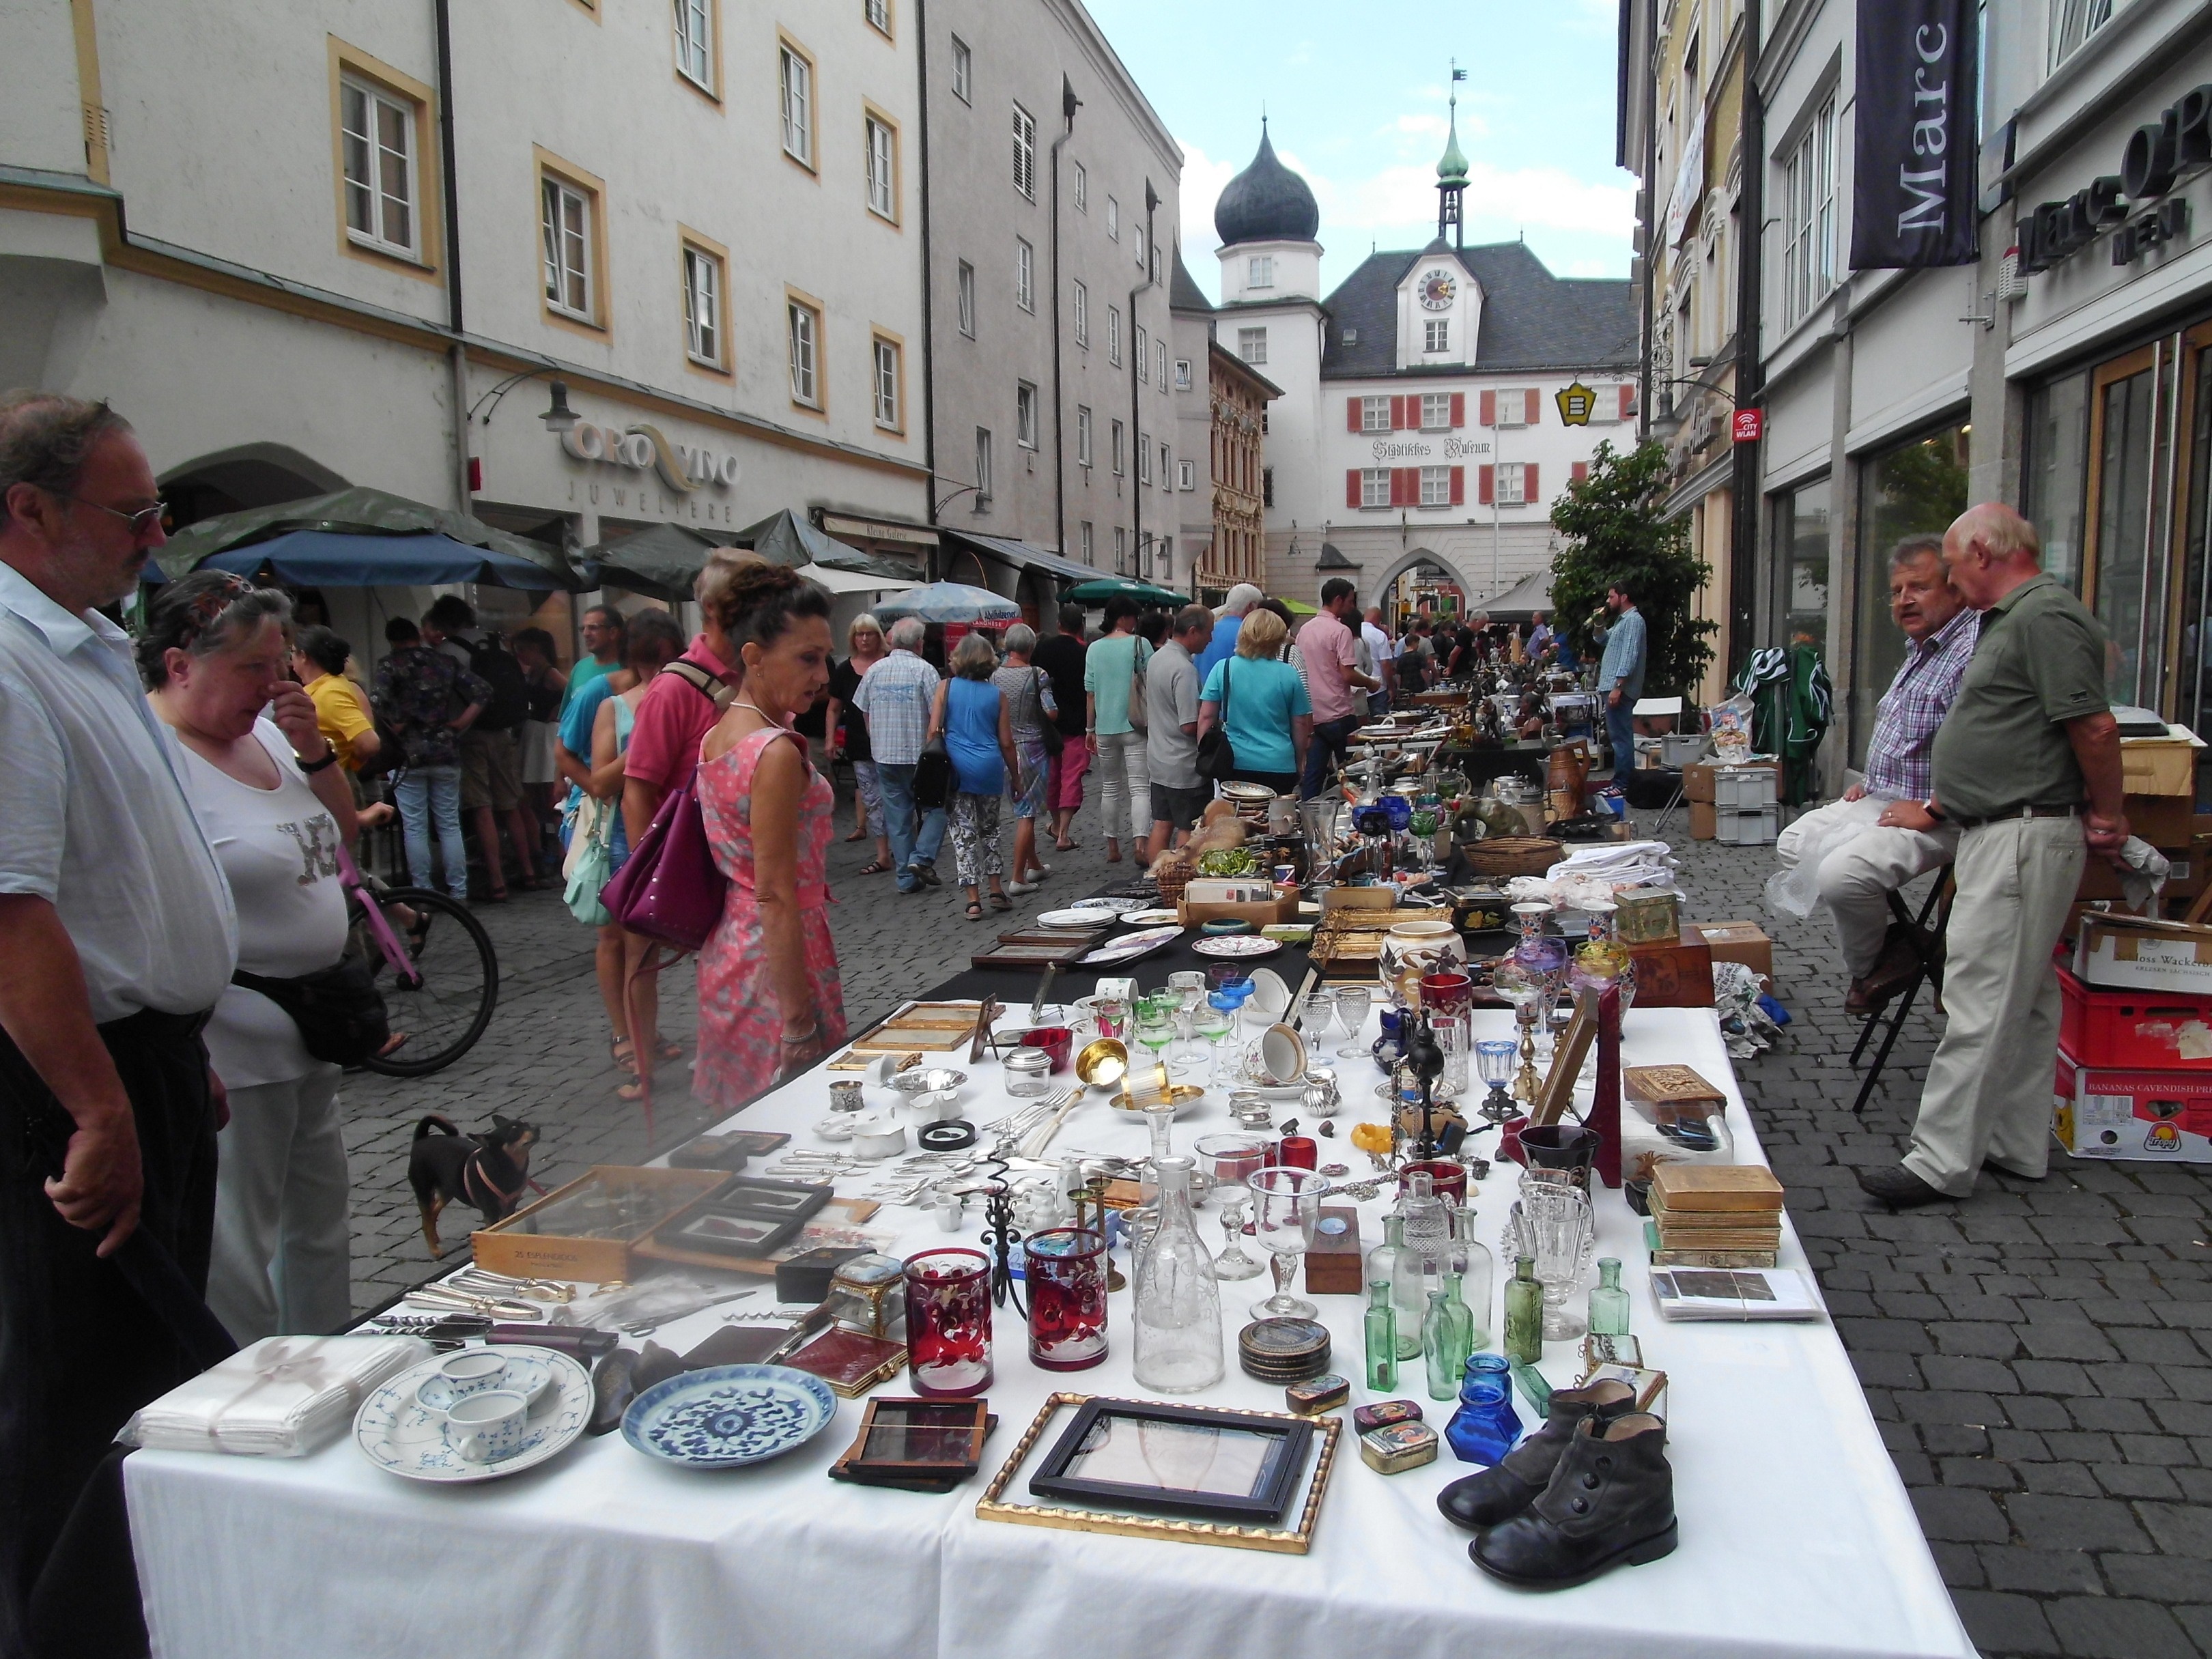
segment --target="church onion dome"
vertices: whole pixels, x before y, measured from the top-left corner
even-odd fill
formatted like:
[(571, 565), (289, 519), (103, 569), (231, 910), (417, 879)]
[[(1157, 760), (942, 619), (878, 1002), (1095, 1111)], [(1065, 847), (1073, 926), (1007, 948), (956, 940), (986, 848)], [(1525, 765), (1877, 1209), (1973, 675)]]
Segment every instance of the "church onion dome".
[(1468, 164), (1457, 142), (1455, 125), (1455, 99), (1446, 149), (1435, 170), (1441, 184), (1465, 185), (1468, 181)]
[(1217, 202), (1213, 221), (1223, 246), (1249, 242), (1311, 242), (1316, 236), (1319, 216), (1316, 200), (1306, 182), (1279, 161), (1263, 124), (1262, 137), (1254, 161), (1224, 188)]

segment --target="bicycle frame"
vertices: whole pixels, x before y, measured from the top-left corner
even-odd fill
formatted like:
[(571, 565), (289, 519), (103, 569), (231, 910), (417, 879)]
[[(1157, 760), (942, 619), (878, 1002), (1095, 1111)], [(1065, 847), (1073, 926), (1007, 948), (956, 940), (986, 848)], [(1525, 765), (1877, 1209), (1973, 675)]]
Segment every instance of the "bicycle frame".
[(342, 884), (349, 899), (358, 902), (371, 935), (400, 981), (410, 989), (419, 989), (422, 982), (422, 974), (393, 932), (347, 849), (341, 844), (337, 850)]

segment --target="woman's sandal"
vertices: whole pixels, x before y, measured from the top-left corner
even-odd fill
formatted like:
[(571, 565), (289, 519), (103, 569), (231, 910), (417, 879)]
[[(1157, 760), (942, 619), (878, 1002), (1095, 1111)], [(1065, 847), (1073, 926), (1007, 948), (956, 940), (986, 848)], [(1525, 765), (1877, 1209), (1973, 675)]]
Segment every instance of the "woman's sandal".
[(862, 876), (866, 876), (890, 872), (892, 866), (878, 860), (872, 860), (870, 863), (861, 867), (857, 873)]
[(998, 911), (1009, 911), (1013, 908), (1011, 897), (1002, 891), (992, 893), (989, 896), (989, 901), (992, 909)]
[(966, 917), (971, 921), (983, 919), (984, 912), (981, 902), (970, 902), (966, 907)]
[(620, 1069), (633, 1075), (635, 1072), (635, 1048), (630, 1038), (625, 1036), (610, 1038), (610, 1050), (614, 1064)]

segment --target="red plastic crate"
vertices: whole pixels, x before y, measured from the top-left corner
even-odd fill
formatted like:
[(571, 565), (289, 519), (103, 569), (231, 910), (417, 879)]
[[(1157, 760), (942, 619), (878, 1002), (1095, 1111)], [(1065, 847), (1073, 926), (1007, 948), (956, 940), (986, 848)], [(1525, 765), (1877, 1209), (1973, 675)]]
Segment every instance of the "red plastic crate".
[(2139, 990), (2106, 989), (2088, 987), (2066, 969), (2058, 969), (2063, 1000), (2059, 1049), (2080, 1066), (2212, 1072), (2212, 998)]

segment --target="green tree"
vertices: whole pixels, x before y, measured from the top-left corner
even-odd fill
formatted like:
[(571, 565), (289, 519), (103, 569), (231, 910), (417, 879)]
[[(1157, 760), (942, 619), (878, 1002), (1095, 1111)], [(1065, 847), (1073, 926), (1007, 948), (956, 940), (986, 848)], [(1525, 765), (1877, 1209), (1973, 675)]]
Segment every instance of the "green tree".
[(1578, 653), (1596, 654), (1593, 626), (1602, 623), (1604, 598), (1610, 586), (1622, 583), (1633, 595), (1647, 627), (1646, 696), (1686, 694), (1695, 686), (1715, 654), (1708, 638), (1717, 631), (1717, 623), (1692, 616), (1693, 596), (1711, 577), (1711, 567), (1692, 554), (1686, 519), (1663, 520), (1660, 513), (1668, 479), (1665, 451), (1655, 441), (1625, 453), (1601, 441), (1583, 480), (1572, 483), (1553, 503), (1552, 523), (1567, 540), (1553, 561), (1553, 599), (1556, 626), (1568, 635)]

